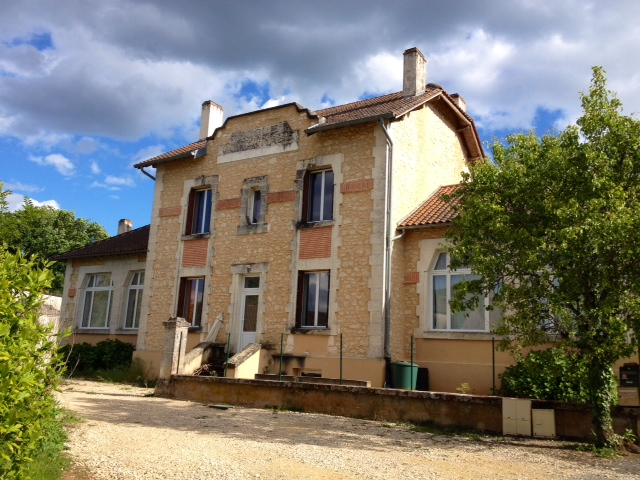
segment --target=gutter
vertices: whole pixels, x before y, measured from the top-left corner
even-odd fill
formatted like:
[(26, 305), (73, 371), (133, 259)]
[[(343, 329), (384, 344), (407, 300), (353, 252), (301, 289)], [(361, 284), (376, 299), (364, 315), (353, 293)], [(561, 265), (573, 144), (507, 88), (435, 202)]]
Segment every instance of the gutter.
[(384, 226), (385, 244), (385, 253), (384, 266), (385, 270), (384, 293), (384, 356), (388, 369), (391, 361), (390, 343), (391, 323), (391, 247), (393, 240), (391, 237), (391, 209), (392, 175), (393, 141), (386, 127), (382, 118), (380, 118), (379, 122), (387, 141), (388, 146), (386, 158), (385, 193), (385, 222)]
[(154, 181), (156, 180), (156, 177), (155, 177), (146, 171), (145, 172), (145, 167), (141, 167), (139, 168), (141, 172), (150, 178)]

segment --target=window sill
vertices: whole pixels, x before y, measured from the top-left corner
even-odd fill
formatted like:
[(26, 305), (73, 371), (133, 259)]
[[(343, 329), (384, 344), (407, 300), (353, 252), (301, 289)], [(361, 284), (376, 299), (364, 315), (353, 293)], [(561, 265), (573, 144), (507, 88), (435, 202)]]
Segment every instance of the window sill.
[(182, 235), (181, 240), (185, 241), (192, 240), (207, 238), (208, 239), (211, 235), (209, 231), (208, 233), (192, 234), (190, 234)]
[(291, 327), (291, 334), (319, 334), (321, 335), (326, 334), (330, 334), (330, 329), (327, 327)]
[(136, 335), (138, 334), (138, 330), (137, 328), (133, 328), (131, 329), (122, 329), (116, 330), (115, 334), (120, 335)]
[(110, 334), (110, 328), (108, 327), (101, 328), (87, 327), (76, 327), (74, 331), (74, 333), (83, 334)]
[(501, 338), (489, 332), (465, 332), (443, 331), (425, 331), (421, 338), (432, 339), (466, 340), (490, 340), (493, 338)]
[(254, 234), (265, 233), (269, 231), (269, 225), (266, 223), (259, 223), (255, 224), (251, 224), (243, 225), (237, 227), (237, 234), (239, 235), (250, 234)]
[(335, 224), (335, 220), (324, 220), (326, 221), (310, 222), (299, 222), (296, 224), (297, 228), (301, 229), (312, 228), (319, 228), (323, 227), (332, 226)]

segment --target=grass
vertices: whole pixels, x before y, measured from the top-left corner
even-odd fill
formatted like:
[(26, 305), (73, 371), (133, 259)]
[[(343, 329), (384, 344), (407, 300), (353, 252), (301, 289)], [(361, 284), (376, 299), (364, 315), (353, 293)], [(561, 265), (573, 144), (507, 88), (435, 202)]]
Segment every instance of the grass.
[(130, 366), (125, 366), (107, 370), (84, 371), (74, 372), (72, 376), (78, 378), (82, 378), (100, 381), (110, 383), (124, 384), (137, 386), (145, 388), (151, 388), (155, 387), (156, 381), (147, 379), (147, 371), (144, 363), (139, 359), (135, 359)]
[(52, 419), (44, 425), (45, 436), (42, 440), (40, 446), (33, 456), (33, 461), (29, 465), (26, 477), (39, 480), (58, 480), (62, 477), (64, 470), (70, 466), (70, 460), (63, 453), (66, 448), (66, 443), (68, 438), (63, 426), (75, 424), (80, 421), (74, 412), (66, 409), (60, 408), (57, 413), (56, 417)]

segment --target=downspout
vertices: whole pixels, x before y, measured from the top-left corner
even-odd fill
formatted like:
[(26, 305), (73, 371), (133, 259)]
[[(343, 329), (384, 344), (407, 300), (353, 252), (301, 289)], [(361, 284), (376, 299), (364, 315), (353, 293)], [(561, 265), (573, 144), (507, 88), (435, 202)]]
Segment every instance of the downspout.
[(393, 141), (384, 123), (384, 119), (380, 119), (379, 122), (387, 140), (388, 147), (386, 156), (385, 195), (385, 227), (384, 231), (385, 237), (385, 279), (384, 286), (385, 290), (384, 305), (384, 356), (387, 369), (387, 378), (390, 378), (389, 372), (391, 359), (390, 344), (391, 316), (391, 248), (392, 241), (391, 236), (391, 209), (392, 175)]
[(140, 170), (141, 172), (150, 178), (154, 181), (156, 180), (156, 177), (152, 176), (151, 174), (144, 170), (144, 167), (141, 167)]

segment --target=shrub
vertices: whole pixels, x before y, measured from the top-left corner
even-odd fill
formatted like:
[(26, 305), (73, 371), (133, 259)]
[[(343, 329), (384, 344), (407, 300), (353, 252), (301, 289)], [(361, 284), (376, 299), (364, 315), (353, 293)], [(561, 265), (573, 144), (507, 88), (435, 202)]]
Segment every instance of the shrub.
[(95, 346), (88, 343), (81, 343), (61, 346), (62, 357), (66, 360), (67, 368), (71, 373), (79, 372), (90, 372), (98, 370), (109, 370), (130, 367), (135, 346), (117, 339), (113, 340), (109, 339), (97, 343)]
[(50, 287), (52, 275), (45, 267), (38, 267), (33, 259), (28, 259), (20, 253), (12, 254), (0, 245), (0, 479), (16, 479), (23, 478), (34, 453), (43, 445), (47, 431), (56, 422), (57, 405), (52, 393), (59, 383), (61, 371), (55, 342), (49, 338), (50, 328), (38, 323), (39, 309), (42, 303), (41, 293)]
[[(589, 370), (584, 358), (567, 348), (558, 346), (543, 350), (532, 351), (527, 356), (517, 355), (515, 365), (506, 368), (501, 377), (501, 385), (500, 394), (504, 396), (581, 403), (589, 403), (588, 380)], [(616, 386), (615, 379), (611, 371), (611, 387), (615, 392)]]

